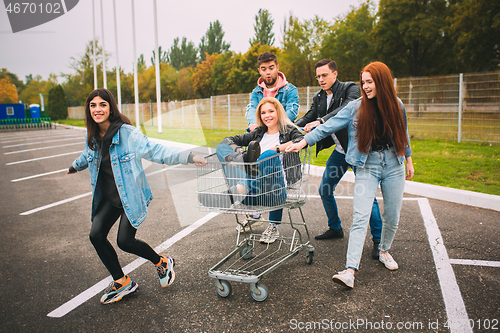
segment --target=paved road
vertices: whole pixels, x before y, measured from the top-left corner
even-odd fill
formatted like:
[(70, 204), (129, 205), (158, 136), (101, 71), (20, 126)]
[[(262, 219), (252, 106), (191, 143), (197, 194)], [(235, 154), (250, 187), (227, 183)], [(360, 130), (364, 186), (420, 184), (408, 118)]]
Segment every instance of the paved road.
[[(138, 292), (115, 304), (103, 306), (98, 302), (109, 277), (88, 239), (91, 200), (88, 171), (69, 176), (64, 172), (84, 147), (84, 133), (78, 130), (57, 128), (57, 130), (0, 132), (1, 242), (0, 332), (281, 332), (310, 331), (375, 332), (384, 331), (419, 332), (450, 332), (446, 326), (447, 318), (472, 320), (475, 332), (499, 331), (500, 317), (500, 212), (419, 197), (405, 196), (399, 229), (391, 250), (401, 269), (391, 272), (370, 257), (371, 241), (367, 238), (355, 289), (348, 290), (331, 282), (331, 275), (344, 267), (348, 237), (340, 240), (312, 241), (316, 250), (313, 265), (307, 265), (303, 254), (289, 261), (261, 281), (269, 290), (268, 300), (260, 303), (253, 301), (247, 284), (232, 283), (232, 294), (226, 298), (219, 297), (207, 271), (233, 248), (236, 236), (234, 215), (199, 212), (195, 207), (195, 169), (191, 166), (171, 167), (150, 164), (146, 170), (154, 195), (147, 219), (138, 231), (138, 237), (176, 259), (177, 281), (169, 288), (161, 289), (152, 264), (118, 250), (119, 260), (140, 286)], [(310, 177), (310, 197), (303, 210), (312, 235), (325, 230), (326, 218), (320, 199), (315, 195), (320, 178)], [(352, 183), (341, 182), (337, 190), (339, 209), (347, 232), (352, 218)], [(110, 239), (114, 243), (117, 228), (112, 228)], [(467, 332), (471, 329), (461, 328), (451, 332)]]

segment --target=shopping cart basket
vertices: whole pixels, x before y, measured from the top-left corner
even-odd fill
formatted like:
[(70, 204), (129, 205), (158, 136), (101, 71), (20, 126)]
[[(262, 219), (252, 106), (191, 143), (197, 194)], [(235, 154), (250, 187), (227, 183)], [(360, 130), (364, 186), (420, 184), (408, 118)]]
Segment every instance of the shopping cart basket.
[[(201, 210), (235, 215), (237, 223), (242, 231), (243, 240), (238, 232), (234, 249), (208, 271), (209, 277), (214, 278), (217, 292), (222, 297), (228, 297), (231, 293), (231, 281), (249, 283), (251, 295), (256, 301), (264, 301), (268, 295), (267, 289), (259, 280), (299, 253), (305, 251), (307, 265), (313, 263), (314, 249), (310, 242), (310, 236), (301, 207), (305, 204), (308, 191), (308, 180), (310, 164), (310, 148), (308, 147), (297, 153), (283, 153), (252, 163), (221, 162), (215, 153), (206, 157), (208, 164), (198, 169), (197, 182), (198, 208)], [(273, 244), (260, 244), (262, 234), (254, 232), (252, 225), (263, 220), (251, 217), (281, 208), (287, 210), (288, 220), (284, 218), (280, 225), (290, 225), (289, 233), (278, 236)], [(298, 222), (293, 221), (293, 215), (301, 217)], [(244, 191), (237, 190), (245, 186)], [(249, 173), (255, 177), (250, 179)], [(243, 219), (238, 215), (244, 215)]]

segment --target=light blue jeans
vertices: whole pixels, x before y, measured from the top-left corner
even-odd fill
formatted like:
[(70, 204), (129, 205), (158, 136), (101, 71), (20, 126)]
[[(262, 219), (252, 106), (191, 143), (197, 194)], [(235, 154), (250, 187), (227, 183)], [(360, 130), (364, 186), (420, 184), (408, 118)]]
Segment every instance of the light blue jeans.
[(360, 262), (374, 199), (379, 185), (380, 185), (383, 198), (384, 206), (382, 230), (380, 246), (380, 250), (385, 251), (390, 250), (398, 226), (405, 184), (405, 169), (404, 164), (399, 164), (396, 154), (392, 149), (375, 152), (371, 152), (368, 157), (364, 167), (356, 167), (353, 207), (353, 222), (350, 231), (347, 254), (346, 264), (346, 268), (351, 268), (357, 270)]
[[(277, 153), (271, 150), (266, 150), (261, 154), (257, 160), (259, 168), (258, 176), (254, 179), (250, 178), (243, 170), (238, 167), (228, 164), (223, 164), (222, 167), (230, 188), (231, 187), (240, 184), (246, 187), (248, 192), (242, 204), (250, 205), (279, 206), (285, 201), (287, 196), (283, 173), (283, 168)], [(217, 156), (221, 162), (225, 162), (225, 157), (235, 151), (227, 144), (221, 143), (216, 149)], [(279, 224), (282, 219), (283, 209), (278, 209), (269, 212), (269, 220)]]

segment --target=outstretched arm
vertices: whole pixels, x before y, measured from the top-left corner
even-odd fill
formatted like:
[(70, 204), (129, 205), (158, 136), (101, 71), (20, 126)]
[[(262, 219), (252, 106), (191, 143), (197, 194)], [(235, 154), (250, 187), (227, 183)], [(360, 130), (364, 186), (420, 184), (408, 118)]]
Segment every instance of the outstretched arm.
[(296, 143), (293, 143), (286, 148), (286, 152), (298, 152), (303, 149), (303, 148), (307, 146), (307, 143), (305, 139), (302, 139), (302, 140)]

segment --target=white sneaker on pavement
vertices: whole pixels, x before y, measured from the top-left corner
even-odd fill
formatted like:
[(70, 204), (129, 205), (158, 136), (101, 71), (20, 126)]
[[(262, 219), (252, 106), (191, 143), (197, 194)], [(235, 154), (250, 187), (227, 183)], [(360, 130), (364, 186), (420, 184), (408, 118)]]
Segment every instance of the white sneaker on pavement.
[(279, 236), (279, 232), (276, 224), (272, 223), (269, 224), (269, 225), (263, 233), (259, 242), (269, 244), (275, 242)]
[(347, 269), (336, 274), (332, 277), (333, 281), (334, 282), (343, 285), (347, 287), (352, 288), (354, 287), (354, 277)]
[(398, 265), (390, 254), (387, 252), (384, 253), (380, 252), (379, 259), (379, 261), (383, 263), (387, 269), (392, 270), (396, 270), (398, 269)]

